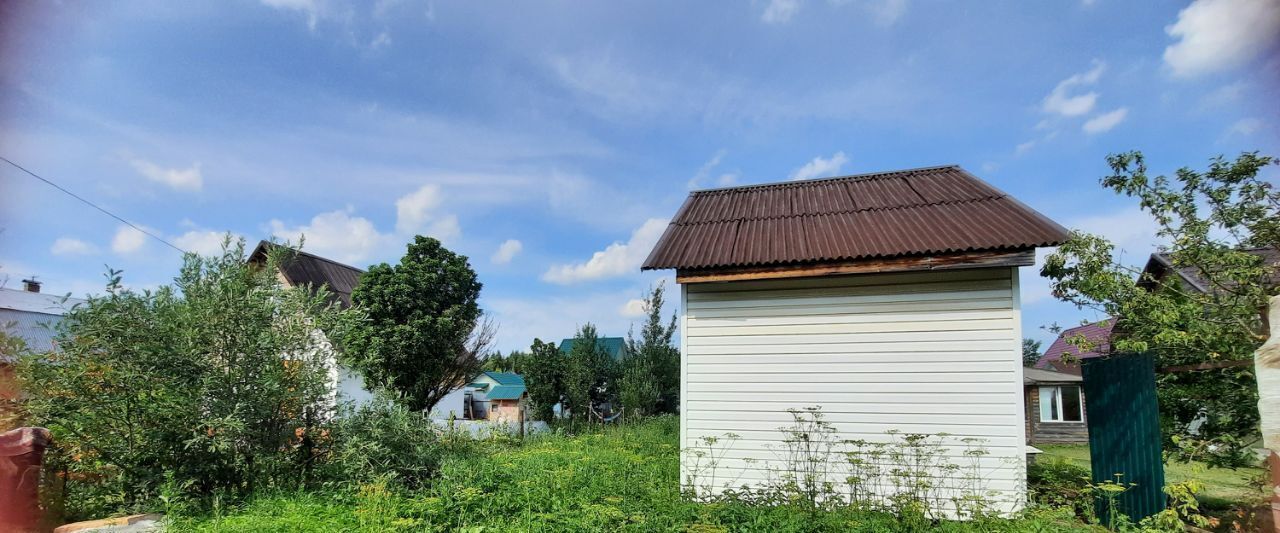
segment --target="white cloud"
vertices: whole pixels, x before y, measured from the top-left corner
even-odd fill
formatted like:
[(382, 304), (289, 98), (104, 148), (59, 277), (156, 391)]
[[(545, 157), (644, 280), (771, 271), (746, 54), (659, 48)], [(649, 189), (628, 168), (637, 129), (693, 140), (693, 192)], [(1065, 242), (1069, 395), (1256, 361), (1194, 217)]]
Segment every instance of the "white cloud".
[[(223, 242), (227, 233), (209, 230), (191, 230), (173, 239), (174, 244), (183, 250), (203, 256), (216, 256), (221, 255)], [(232, 242), (239, 238), (239, 235), (231, 234)]]
[(1058, 83), (1052, 91), (1043, 100), (1042, 106), (1043, 112), (1071, 117), (1087, 114), (1093, 109), (1099, 96), (1096, 92), (1090, 92), (1079, 94), (1072, 94), (1077, 87), (1092, 85), (1096, 83), (1105, 69), (1105, 63), (1095, 60), (1091, 69), (1086, 72), (1076, 74)]
[(773, 24), (781, 24), (789, 21), (798, 10), (800, 6), (800, 0), (770, 0), (761, 16), (761, 20), (766, 23)]
[(513, 258), (522, 251), (523, 247), (521, 241), (514, 239), (509, 239), (501, 243), (491, 258), (492, 262), (496, 264), (509, 264)]
[(70, 237), (59, 237), (50, 248), (50, 252), (55, 255), (89, 255), (97, 253), (97, 247), (89, 243), (79, 239)]
[[(905, 14), (908, 4), (907, 0), (862, 0), (857, 2), (860, 6), (871, 14), (874, 22), (878, 25), (884, 27), (891, 26)], [(849, 2), (849, 0), (829, 0), (833, 5), (841, 5)]]
[(1082, 129), (1086, 134), (1093, 134), (1102, 133), (1111, 130), (1125, 120), (1128, 112), (1128, 108), (1123, 107), (1098, 115), (1090, 119), (1083, 124)]
[(1233, 136), (1237, 135), (1244, 136), (1250, 136), (1263, 128), (1264, 124), (1260, 119), (1253, 117), (1249, 117), (1238, 120), (1229, 127), (1225, 136)]
[(290, 227), (278, 219), (269, 221), (270, 231), (275, 237), (297, 243), (305, 238), (304, 249), (309, 252), (344, 263), (357, 263), (365, 260), (394, 244), (396, 238), (379, 232), (371, 221), (362, 217), (353, 216), (353, 210), (349, 209), (317, 214), (308, 224)]
[(702, 183), (709, 175), (720, 163), (726, 154), (726, 150), (720, 149), (707, 161), (701, 166), (692, 178), (688, 181), (687, 186), (690, 190), (700, 187)]
[(564, 265), (554, 265), (545, 272), (541, 278), (545, 281), (558, 284), (568, 284), (638, 273), (640, 266), (667, 227), (668, 220), (655, 218), (647, 220), (642, 226), (633, 232), (628, 243), (615, 242), (602, 251), (595, 252), (589, 260), (583, 263)]
[(369, 48), (375, 50), (383, 48), (392, 45), (392, 40), (390, 34), (386, 31), (382, 31), (369, 43)]
[(1163, 60), (1177, 76), (1190, 77), (1239, 66), (1272, 47), (1280, 37), (1280, 2), (1273, 0), (1196, 0), (1179, 12), (1177, 22), (1165, 28), (1166, 33), (1178, 41), (1165, 48)]
[(308, 19), (308, 26), (310, 30), (314, 31), (321, 13), (321, 6), (317, 0), (260, 0), (265, 5), (276, 9), (285, 10), (297, 11), (306, 15)]
[(1031, 140), (1018, 144), (1015, 149), (1015, 155), (1022, 155), (1030, 151), (1036, 146), (1037, 142), (1036, 140)]
[(791, 172), (789, 176), (789, 180), (801, 180), (831, 176), (837, 174), (849, 160), (842, 150), (827, 159), (823, 159), (820, 155), (809, 162)]
[(428, 184), (396, 200), (397, 215), (396, 230), (403, 235), (416, 234), (424, 234), (446, 242), (455, 239), (462, 233), (456, 215), (436, 213), (443, 200), (443, 195), (439, 186), (434, 184)]
[(630, 318), (637, 318), (647, 316), (646, 302), (642, 299), (630, 299), (620, 307), (619, 312), (622, 316)]
[(718, 187), (729, 187), (737, 184), (739, 177), (738, 173), (724, 173), (717, 178), (716, 183)]
[(176, 190), (200, 191), (202, 187), (203, 181), (200, 163), (196, 162), (190, 167), (185, 169), (173, 168), (165, 168), (148, 161), (138, 158), (131, 158), (129, 162), (137, 172), (150, 180), (167, 186)]
[(146, 243), (147, 235), (138, 230), (128, 226), (122, 225), (118, 227), (111, 244), (112, 251), (118, 254), (127, 254), (135, 252), (141, 249)]

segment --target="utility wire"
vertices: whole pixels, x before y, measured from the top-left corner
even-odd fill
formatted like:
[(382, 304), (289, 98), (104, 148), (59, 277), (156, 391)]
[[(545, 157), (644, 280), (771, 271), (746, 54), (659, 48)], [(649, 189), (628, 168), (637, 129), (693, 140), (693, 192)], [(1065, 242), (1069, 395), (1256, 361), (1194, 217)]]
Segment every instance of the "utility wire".
[(3, 156), (0, 156), (0, 159), (21, 171), (45, 183), (95, 209), (124, 224), (154, 239), (183, 254), (189, 253), (157, 235), (138, 226), (84, 198), (49, 180), (27, 169)]

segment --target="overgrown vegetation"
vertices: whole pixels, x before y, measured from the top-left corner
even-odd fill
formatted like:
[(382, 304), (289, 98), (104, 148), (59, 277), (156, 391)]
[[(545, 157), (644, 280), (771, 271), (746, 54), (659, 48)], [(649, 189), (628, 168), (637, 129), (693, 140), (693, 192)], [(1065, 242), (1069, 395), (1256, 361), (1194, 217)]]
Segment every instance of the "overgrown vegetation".
[(733, 496), (701, 504), (682, 495), (679, 481), (678, 418), (662, 416), (637, 423), (597, 427), (580, 434), (555, 433), (521, 442), (503, 439), (473, 443), (473, 453), (445, 456), (438, 476), (426, 489), (406, 492), (393, 482), (376, 480), (349, 491), (266, 494), (247, 504), (222, 511), (181, 517), (172, 525), (174, 531), (326, 531), (695, 531), (702, 532), (757, 531), (798, 532), (847, 531), (895, 532), (900, 531), (1032, 531), (1043, 532), (1088, 530), (1067, 512), (1037, 508), (1014, 520), (929, 523), (924, 529), (902, 521), (891, 514), (846, 506), (814, 514), (802, 502), (759, 505)]
[(31, 422), (51, 429), (56, 444), (45, 459), (51, 471), (66, 480), (67, 509), (74, 518), (143, 508), (164, 495), (208, 501), (239, 498), (263, 490), (293, 489), (311, 484), (321, 454), (316, 439), (331, 416), (327, 377), (332, 363), (330, 346), (317, 331), (342, 332), (354, 322), (354, 316), (329, 303), (323, 294), (280, 286), (273, 270), (289, 251), (283, 247), (269, 255), (265, 269), (246, 264), (244, 242), (227, 243), (221, 256), (206, 258), (188, 255), (174, 285), (141, 292), (123, 287), (118, 271), (109, 273), (106, 293), (68, 311), (58, 336), (60, 351), (24, 356), (19, 369), (27, 396), (25, 407)]

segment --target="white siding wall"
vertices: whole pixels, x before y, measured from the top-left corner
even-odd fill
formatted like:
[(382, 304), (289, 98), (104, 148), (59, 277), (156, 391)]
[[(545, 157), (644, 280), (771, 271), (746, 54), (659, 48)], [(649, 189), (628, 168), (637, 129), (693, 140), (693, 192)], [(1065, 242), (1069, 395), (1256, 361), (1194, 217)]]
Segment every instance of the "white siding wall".
[[(716, 470), (716, 479), (752, 484), (779, 477), (781, 428), (793, 422), (787, 410), (818, 406), (843, 438), (887, 441), (889, 429), (909, 433), (947, 433), (954, 462), (968, 467), (961, 438), (984, 438), (990, 455), (980, 459), (983, 482), (989, 490), (998, 491), (1002, 507), (1011, 511), (1024, 501), (1025, 471), (1020, 319), (1016, 267), (940, 272), (873, 274), (805, 279), (693, 284), (682, 286), (682, 441), (687, 448), (703, 437), (736, 433), (741, 438), (730, 444), (720, 441), (724, 456)], [(692, 461), (684, 455), (682, 481), (687, 481)], [(832, 471), (830, 481), (842, 486), (846, 474)]]

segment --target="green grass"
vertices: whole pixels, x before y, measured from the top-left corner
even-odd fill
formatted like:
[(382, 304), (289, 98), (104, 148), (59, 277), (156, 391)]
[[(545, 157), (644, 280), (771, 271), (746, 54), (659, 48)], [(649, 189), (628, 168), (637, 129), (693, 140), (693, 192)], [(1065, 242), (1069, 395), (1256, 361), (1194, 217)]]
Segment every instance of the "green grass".
[[(1205, 491), (1198, 497), (1204, 505), (1210, 508), (1223, 509), (1240, 505), (1251, 506), (1261, 501), (1268, 493), (1253, 482), (1265, 473), (1262, 468), (1252, 467), (1235, 469), (1211, 468), (1202, 463), (1193, 462), (1189, 463), (1170, 463), (1165, 466), (1166, 483), (1175, 483), (1195, 479), (1201, 481), (1205, 486)], [(1090, 468), (1090, 454), (1088, 445), (1037, 445), (1036, 447), (1044, 451), (1043, 458), (1059, 457), (1086, 468)]]
[[(481, 452), (448, 458), (431, 486), (418, 492), (399, 492), (381, 484), (363, 485), (359, 490), (262, 496), (243, 506), (220, 514), (179, 518), (170, 527), (176, 531), (286, 531), (331, 533), (341, 531), (750, 531), (903, 531), (911, 529), (889, 514), (841, 510), (813, 513), (793, 506), (755, 506), (738, 503), (699, 504), (684, 499), (679, 492), (678, 419), (666, 418), (629, 426), (613, 427), (581, 435), (550, 435), (519, 443), (483, 443)], [(935, 524), (928, 531), (1075, 531), (1088, 529), (1065, 512), (1040, 510), (1014, 520)]]

